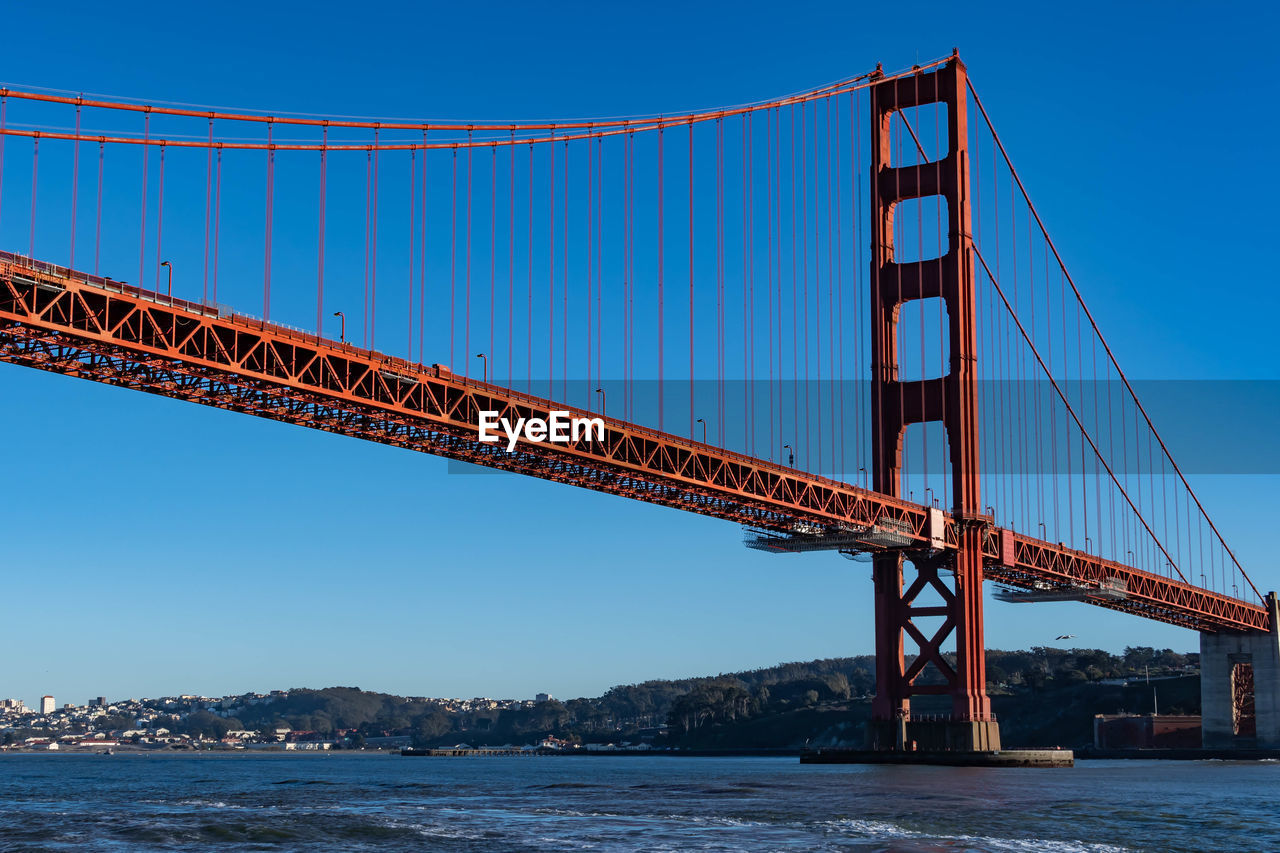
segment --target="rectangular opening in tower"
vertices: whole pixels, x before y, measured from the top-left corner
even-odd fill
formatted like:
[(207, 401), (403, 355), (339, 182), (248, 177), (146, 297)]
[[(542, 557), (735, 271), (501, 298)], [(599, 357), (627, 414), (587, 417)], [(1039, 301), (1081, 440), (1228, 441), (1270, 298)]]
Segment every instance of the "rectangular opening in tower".
[(949, 154), (949, 121), (947, 104), (941, 100), (895, 111), (891, 114), (889, 127), (890, 143), (889, 165), (893, 167), (910, 166), (941, 161)]
[[(921, 261), (935, 261), (946, 256), (950, 249), (948, 200), (942, 195), (929, 195), (904, 199), (893, 204), (891, 210), (893, 233), (893, 260), (901, 265)], [(893, 293), (894, 281), (891, 275), (883, 284)]]
[(905, 301), (899, 308), (897, 323), (897, 350), (898, 380), (904, 382), (938, 378), (949, 373), (950, 337), (950, 323), (945, 300), (937, 296)]

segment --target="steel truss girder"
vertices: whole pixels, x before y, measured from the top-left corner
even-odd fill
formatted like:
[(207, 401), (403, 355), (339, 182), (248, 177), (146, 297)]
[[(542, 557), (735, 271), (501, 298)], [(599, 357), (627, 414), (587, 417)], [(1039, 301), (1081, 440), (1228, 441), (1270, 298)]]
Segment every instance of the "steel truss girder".
[[(484, 407), (516, 415), (545, 417), (553, 408), (584, 417), (592, 414), (546, 400), (253, 319), (0, 252), (0, 360), (405, 448), (681, 509), (785, 533), (802, 524), (840, 529), (865, 526), (912, 540), (911, 550), (930, 543), (927, 507), (606, 417), (605, 441), (572, 445), (521, 443), (515, 453), (477, 440), (476, 413)], [(1263, 607), (984, 524), (979, 527), (986, 577), (1027, 589), (1046, 582), (1072, 586), (1118, 576), (1128, 583), (1128, 600), (1090, 602), (1198, 630), (1266, 630), (1270, 623)], [(949, 552), (959, 547), (960, 524), (946, 515), (942, 546)]]
[[(503, 444), (478, 442), (478, 412), (491, 409), (503, 417), (546, 417), (553, 409), (588, 418), (592, 413), (345, 345), (237, 315), (223, 316), (130, 288), (110, 289), (81, 281), (64, 271), (37, 274), (15, 261), (0, 262), (0, 336), (5, 360), (272, 418), (383, 441), (492, 467), (573, 483), (784, 532), (795, 525), (888, 527), (924, 541), (927, 510), (835, 481), (807, 476), (755, 459), (606, 418), (605, 440), (560, 444), (522, 442), (510, 455)], [(376, 429), (352, 428), (332, 412), (357, 413), (378, 424)], [(34, 278), (58, 287), (47, 291), (24, 279)], [(134, 379), (138, 370), (150, 371), (145, 381)]]

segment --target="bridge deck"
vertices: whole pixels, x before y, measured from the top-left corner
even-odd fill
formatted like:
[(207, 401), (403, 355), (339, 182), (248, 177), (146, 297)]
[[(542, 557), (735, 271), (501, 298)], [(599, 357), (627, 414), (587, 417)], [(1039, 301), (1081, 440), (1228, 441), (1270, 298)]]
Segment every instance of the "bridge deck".
[(553, 410), (586, 417), (597, 415), (503, 387), (455, 375), (443, 367), (420, 365), (207, 305), (190, 302), (18, 256), (0, 252), (0, 360), (370, 440), (691, 511), (781, 533), (812, 529), (856, 541), (859, 550), (955, 548), (961, 523), (983, 526), (986, 578), (1023, 589), (1100, 589), (1116, 580), (1128, 585), (1126, 598), (1085, 598), (1090, 603), (1203, 631), (1268, 629), (1269, 621), (1264, 607), (993, 526), (989, 517), (958, 519), (913, 503), (608, 417), (604, 440), (563, 444), (521, 441), (514, 452), (478, 440), (479, 412), (493, 410), (508, 418), (546, 417)]

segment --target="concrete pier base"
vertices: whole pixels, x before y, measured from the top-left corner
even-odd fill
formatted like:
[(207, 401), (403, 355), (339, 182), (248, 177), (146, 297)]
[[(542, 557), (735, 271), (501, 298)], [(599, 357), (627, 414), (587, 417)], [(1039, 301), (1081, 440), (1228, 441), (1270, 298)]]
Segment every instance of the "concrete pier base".
[(896, 720), (870, 720), (867, 726), (866, 749), (873, 750), (902, 752), (981, 751), (999, 751), (1001, 746), (998, 723), (994, 720), (975, 721), (969, 720), (900, 718)]
[(1243, 633), (1226, 632), (1201, 634), (1201, 660), (1202, 746), (1211, 749), (1280, 749), (1280, 636), (1276, 594), (1272, 592), (1266, 597), (1272, 627), (1269, 632)]
[(1044, 750), (1005, 750), (969, 751), (961, 750), (923, 751), (819, 749), (802, 753), (800, 760), (802, 764), (897, 764), (980, 767), (1070, 767), (1074, 765), (1074, 756), (1071, 750), (1048, 749)]

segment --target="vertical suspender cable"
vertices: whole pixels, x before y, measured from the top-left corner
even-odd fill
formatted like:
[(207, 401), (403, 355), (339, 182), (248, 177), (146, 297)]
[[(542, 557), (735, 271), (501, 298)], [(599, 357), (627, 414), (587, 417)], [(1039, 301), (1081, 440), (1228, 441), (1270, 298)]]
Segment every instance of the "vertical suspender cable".
[[(273, 227), (274, 173), (275, 152), (273, 141), (273, 123), (268, 120), (268, 151), (265, 228), (264, 277), (264, 320), (270, 320), (271, 263)], [(161, 193), (163, 190), (163, 176), (164, 146), (161, 145)], [(161, 198), (160, 207), (162, 212), (163, 199)], [(159, 243), (159, 222), (157, 231)]]
[(456, 260), (457, 212), (457, 148), (456, 144), (452, 147), (451, 162), (450, 257), (450, 307), (449, 312), (450, 334), (449, 359), (451, 368), (456, 368)]
[[(430, 163), (430, 150), (426, 145), (426, 128), (422, 132), (422, 171), (421, 186), (422, 214), (420, 223), (419, 258), (417, 262), (417, 360), (426, 362), (426, 199), (426, 164)], [(515, 156), (516, 146), (512, 146), (512, 156)]]
[[(1086, 546), (1089, 542), (1089, 520), (1087, 484), (1087, 465), (1085, 453), (1085, 444), (1088, 439), (1082, 423), (1077, 426), (1080, 432), (1081, 486), (1082, 502), (1081, 500), (1083, 534)], [(1080, 387), (1080, 410), (1084, 411), (1084, 396), (1083, 349), (1080, 345), (1082, 337), (1081, 328), (1081, 313), (1078, 305), (1075, 309), (1076, 318), (1077, 368), (1078, 383)]]
[(594, 153), (590, 136), (586, 139), (587, 163), (586, 240), (586, 366), (586, 407), (589, 411), (594, 408), (594, 399), (593, 386), (591, 381), (593, 352), (592, 326), (593, 266), (593, 244), (592, 239), (594, 206)]
[(781, 106), (776, 106), (773, 112), (773, 152), (771, 166), (773, 181), (772, 215), (774, 222), (774, 299), (771, 311), (775, 317), (775, 344), (777, 349), (776, 362), (777, 436), (771, 451), (771, 458), (782, 460), (782, 446), (790, 437), (784, 428), (785, 406), (783, 387), (785, 342), (784, 327), (783, 226)]
[(75, 132), (75, 141), (73, 147), (73, 159), (72, 192), (70, 216), (70, 238), (69, 267), (75, 269), (76, 225), (78, 202), (79, 168), (79, 153), (82, 104), (77, 103), (76, 109)]
[(597, 255), (596, 294), (596, 360), (598, 377), (603, 381), (603, 311), (605, 224), (604, 159), (603, 139), (598, 135), (595, 140), (596, 146), (597, 190), (597, 233), (596, 250)]
[[(782, 446), (789, 437), (784, 427), (785, 409), (783, 389), (784, 363), (784, 317), (783, 294), (784, 289), (782, 252), (783, 240), (782, 151), (781, 124), (781, 105), (774, 109), (774, 203), (776, 251), (775, 256), (776, 307), (777, 327), (776, 341), (778, 349), (777, 368), (778, 436), (772, 452), (775, 459), (782, 460)], [(794, 270), (792, 283), (794, 287)]]
[[(933, 423), (926, 420), (920, 425), (922, 488), (921, 501), (928, 504), (932, 473), (929, 463), (929, 439), (932, 432)], [(925, 312), (921, 303), (919, 314), (919, 372), (921, 392), (921, 416), (924, 421), (927, 408), (925, 376), (926, 364), (925, 336)], [(915, 204), (917, 215), (917, 248), (916, 261), (923, 266), (924, 250), (923, 203)], [(902, 118), (905, 129), (909, 131), (916, 143), (918, 162), (922, 167), (926, 158), (915, 132), (906, 117), (906, 111), (898, 113)], [(922, 125), (922, 110), (919, 104), (919, 75), (915, 75), (915, 81), (917, 106), (915, 108), (917, 123)], [(941, 396), (945, 399), (945, 393)]]
[[(414, 270), (416, 257), (417, 195), (417, 165), (416, 148), (410, 147), (410, 173), (407, 186), (409, 195), (408, 245), (407, 280), (408, 284), (407, 337), (406, 349), (409, 362), (413, 361), (415, 291), (414, 282)], [(419, 362), (423, 356), (419, 351)]]
[[(605, 227), (604, 161), (603, 139), (598, 135), (595, 139), (596, 149), (597, 193), (597, 227), (596, 252), (597, 262), (596, 283), (596, 361), (598, 377), (603, 381), (603, 318), (604, 263)], [(588, 393), (593, 390), (589, 386)]]
[[(997, 449), (1003, 463), (1004, 477), (1000, 478), (1001, 488), (1001, 498), (998, 503), (1005, 515), (1006, 522), (1012, 527), (1015, 516), (1012, 495), (1013, 470), (1009, 436), (1009, 422), (1007, 404), (1007, 383), (1009, 379), (1008, 362), (1006, 356), (1007, 336), (1001, 328), (996, 336), (999, 351), (997, 356), (996, 368), (999, 375), (999, 416), (998, 421), (1001, 425), (999, 437), (1001, 447)], [(1000, 204), (998, 161), (993, 150), (992, 189), (991, 196), (992, 200), (995, 252), (995, 269), (997, 278), (1001, 277)], [(999, 319), (1002, 324), (1006, 320), (1002, 313)]]
[[(1042, 524), (1045, 520), (1044, 476), (1045, 468), (1043, 462), (1043, 426), (1041, 420), (1041, 408), (1040, 395), (1037, 385), (1030, 385), (1029, 392), (1033, 397), (1034, 406), (1035, 476), (1037, 487), (1036, 497), (1038, 508), (1036, 522)], [(1034, 337), (1036, 329), (1036, 289), (1034, 259), (1034, 232), (1029, 226), (1027, 230), (1028, 250), (1028, 289), (1030, 306), (1029, 323), (1031, 333)]]
[(528, 254), (527, 263), (527, 306), (526, 317), (528, 326), (526, 339), (527, 349), (527, 390), (532, 393), (532, 368), (533, 298), (534, 280), (533, 275), (533, 245), (534, 167), (534, 145), (530, 141), (528, 149), (528, 173), (527, 250)]
[(630, 248), (631, 232), (630, 168), (631, 156), (631, 133), (627, 132), (623, 137), (622, 170), (622, 280), (623, 287), (622, 300), (622, 343), (623, 417), (629, 419), (630, 406), (628, 397), (630, 391), (629, 372), (630, 334), (630, 300), (631, 252)]
[(35, 234), (37, 201), (39, 137), (38, 132), (33, 141), (33, 153), (31, 187), (30, 226), (30, 240), (29, 257), (35, 259)]
[(364, 255), (364, 270), (362, 316), (362, 347), (369, 348), (369, 317), (370, 301), (369, 290), (370, 278), (369, 278), (372, 187), (372, 146), (366, 148), (366, 199), (364, 241), (365, 248)]
[(322, 334), (323, 328), (324, 279), (325, 259), (325, 238), (327, 183), (327, 134), (328, 128), (327, 123), (322, 132), (322, 145), (320, 153), (320, 166), (318, 212), (317, 272), (316, 313), (316, 333)]
[(665, 194), (664, 173), (664, 129), (660, 127), (658, 133), (658, 151), (657, 208), (658, 224), (657, 228), (658, 250), (658, 332), (657, 336), (658, 354), (658, 430), (664, 429), (664, 352), (665, 348), (664, 311), (664, 223)]
[(508, 367), (506, 377), (508, 386), (514, 387), (514, 361), (513, 356), (515, 343), (514, 332), (514, 274), (515, 252), (514, 236), (515, 230), (515, 210), (514, 206), (515, 192), (515, 154), (514, 129), (512, 129), (509, 150), (509, 182), (508, 205), (509, 209), (508, 248), (508, 318), (507, 355)]
[[(1122, 440), (1122, 457), (1125, 474), (1125, 489), (1131, 488), (1131, 471), (1128, 452), (1128, 430), (1127, 407), (1122, 398), (1121, 403), (1121, 419), (1120, 432)], [(1130, 535), (1132, 526), (1130, 522), (1123, 525), (1123, 545), (1125, 556), (1131, 549)], [(1059, 286), (1062, 292), (1062, 298), (1065, 305), (1065, 284), (1061, 278), (1062, 274), (1060, 270), (1059, 275), (1060, 279)], [(1139, 494), (1139, 507), (1141, 504), (1141, 498)], [(1046, 265), (1048, 252), (1046, 249)], [(1141, 481), (1139, 476), (1139, 487)]]
[(141, 189), (141, 212), (139, 237), (140, 241), (139, 256), (139, 271), (137, 283), (139, 287), (144, 287), (145, 253), (146, 217), (147, 195), (147, 184), (150, 144), (150, 108), (147, 108), (144, 117), (144, 142), (142, 148), (143, 163)]
[[(844, 479), (849, 462), (845, 454), (845, 266), (840, 253), (845, 232), (841, 227), (844, 199), (844, 185), (840, 178), (840, 96), (836, 96), (829, 108), (835, 110), (836, 146), (832, 149), (828, 126), (827, 149), (827, 199), (835, 191), (835, 237), (828, 237), (828, 242), (836, 242), (835, 295), (835, 308), (832, 312), (832, 342), (833, 350), (831, 370), (836, 386), (831, 405), (838, 407), (834, 431), (839, 438), (832, 437), (832, 468), (837, 479)], [(828, 227), (832, 226), (831, 217), (828, 213)]]
[(491, 145), (491, 154), (490, 245), (490, 283), (489, 306), (489, 347), (487, 351), (487, 357), (494, 360), (495, 366), (497, 362), (497, 354), (494, 348), (495, 340), (494, 326), (495, 322), (496, 286), (496, 207), (497, 175), (496, 166), (497, 150), (496, 143)]
[[(754, 456), (757, 451), (756, 407), (755, 401), (756, 345), (755, 321), (756, 301), (754, 294), (755, 255), (754, 250), (755, 221), (754, 168), (754, 149), (753, 134), (754, 112), (739, 120), (746, 124), (746, 174), (744, 179), (747, 193), (747, 244), (746, 251), (747, 265), (747, 317), (746, 322), (747, 350), (747, 366), (743, 374), (745, 404), (748, 414), (746, 451)], [(722, 412), (720, 420), (726, 420), (726, 413)]]
[[(716, 185), (715, 225), (716, 275), (716, 312), (717, 400), (716, 419), (718, 444), (723, 447), (727, 441), (725, 425), (727, 411), (725, 387), (727, 327), (725, 313), (727, 307), (725, 239), (726, 213), (725, 199), (726, 179), (724, 159), (725, 122), (722, 116), (715, 121)], [(744, 238), (743, 255), (743, 323), (744, 381), (743, 394), (744, 412), (743, 423), (745, 452), (751, 453), (751, 440), (749, 394), (750, 358), (749, 301), (748, 281), (749, 271), (748, 251)], [(748, 147), (745, 143), (747, 116), (739, 118), (743, 135), (743, 224), (745, 237), (749, 204), (746, 191)]]
[(804, 467), (812, 470), (809, 460), (813, 450), (813, 434), (809, 429), (809, 352), (810, 348), (809, 341), (809, 165), (808, 161), (809, 111), (809, 101), (800, 103), (800, 305), (804, 305), (804, 314), (800, 321), (805, 325), (799, 344), (804, 351), (804, 432), (800, 443), (804, 448)]
[(369, 312), (369, 338), (368, 347), (372, 349), (376, 348), (376, 290), (377, 276), (379, 191), (380, 177), (379, 166), (380, 154), (379, 137), (380, 129), (375, 122), (373, 156), (372, 204), (370, 234), (370, 247)]
[(793, 388), (792, 392), (793, 404), (793, 419), (789, 444), (794, 448), (797, 443), (796, 429), (800, 422), (799, 413), (799, 338), (797, 294), (798, 290), (798, 263), (796, 257), (796, 249), (798, 245), (796, 226), (797, 214), (797, 205), (795, 141), (795, 104), (791, 104), (789, 117), (790, 147), (791, 230), (791, 290), (792, 348)]
[(217, 292), (219, 261), (220, 233), (221, 186), (222, 168), (222, 147), (220, 143), (217, 152), (215, 170), (215, 197), (213, 267), (213, 276), (211, 294), (211, 299), (216, 305), (217, 301)]
[[(212, 115), (208, 120), (208, 141), (206, 169), (206, 192), (203, 265), (202, 302), (207, 303), (209, 298), (210, 242), (213, 165), (213, 120)], [(317, 321), (317, 334), (320, 330), (320, 325)]]
[(5, 142), (8, 135), (4, 132), (7, 125), (7, 95), (0, 95), (0, 213), (2, 213), (3, 207), (2, 203), (3, 193), (3, 172)]
[[(716, 304), (716, 324), (717, 385), (716, 404), (717, 444), (724, 447), (729, 439), (726, 428), (728, 403), (726, 387), (727, 361), (726, 354), (728, 335), (726, 316), (728, 296), (725, 247), (726, 215), (725, 197), (727, 180), (724, 158), (726, 121), (721, 117), (716, 119), (716, 199), (717, 205), (715, 235), (717, 261)], [(743, 451), (751, 454), (754, 442), (751, 405), (751, 379), (753, 356), (751, 301), (752, 288), (751, 279), (752, 271), (750, 237), (751, 196), (749, 187), (751, 154), (748, 133), (750, 113), (739, 117), (741, 136), (740, 174), (742, 207), (742, 282), (743, 377), (742, 382), (743, 414)]]
[(777, 447), (777, 436), (775, 432), (774, 375), (774, 291), (775, 287), (774, 266), (775, 239), (773, 210), (774, 206), (774, 190), (773, 169), (774, 147), (773, 134), (774, 110), (766, 110), (765, 147), (767, 242), (766, 259), (766, 292), (768, 307), (767, 328), (769, 416), (769, 448), (766, 458), (776, 459)]
[(832, 162), (831, 111), (832, 102), (829, 96), (824, 102), (825, 145), (827, 179), (826, 186), (826, 211), (827, 233), (826, 237), (827, 259), (827, 267), (828, 373), (828, 408), (831, 414), (832, 427), (829, 431), (831, 446), (831, 469), (837, 477), (840, 473), (836, 455), (837, 441), (835, 402), (832, 385), (835, 375), (835, 302), (834, 289), (833, 208), (832, 192), (833, 188)]
[[(987, 463), (979, 468), (986, 470), (981, 486), (986, 503), (993, 504), (999, 502), (993, 499), (998, 483), (998, 452), (996, 402), (994, 321), (996, 312), (988, 288), (979, 288), (977, 283), (986, 279), (979, 278), (975, 270), (975, 297), (982, 301), (976, 310), (984, 325), (982, 332), (985, 336), (979, 355), (980, 401), (985, 412), (982, 436), (985, 446), (982, 457)], [(982, 187), (983, 183), (981, 137), (975, 133), (969, 160), (973, 165), (971, 181), (973, 189), (973, 237), (968, 243), (972, 254), (978, 247), (984, 245), (983, 234), (984, 213), (982, 205)], [(997, 511), (993, 506), (993, 519)]]
[(472, 130), (468, 127), (467, 162), (466, 206), (465, 282), (464, 323), (464, 331), (463, 374), (470, 377), (470, 363), (473, 357), (470, 341), (471, 327), (472, 242), (473, 206), (473, 159)]
[(624, 137), (623, 156), (623, 291), (623, 326), (622, 330), (624, 398), (623, 415), (626, 420), (633, 420), (631, 413), (631, 366), (633, 327), (631, 292), (633, 284), (633, 213), (632, 164), (634, 155), (633, 132), (628, 131)]
[(563, 141), (563, 153), (562, 186), (563, 190), (561, 239), (562, 247), (562, 279), (561, 298), (562, 302), (561, 323), (562, 327), (561, 344), (562, 357), (561, 361), (562, 379), (561, 401), (567, 401), (568, 327), (569, 257), (568, 244), (569, 222), (568, 216), (569, 206), (569, 156), (568, 140)]
[(816, 473), (824, 472), (823, 435), (823, 410), (822, 323), (821, 297), (822, 289), (821, 238), (820, 166), (818, 120), (818, 102), (814, 102), (812, 113), (812, 158), (811, 163), (813, 176), (811, 185), (812, 201), (812, 224), (814, 275), (814, 322), (813, 326), (815, 366), (814, 387), (816, 401), (814, 421), (816, 428), (813, 440), (816, 450)]
[(103, 175), (105, 162), (105, 142), (99, 141), (99, 153), (97, 187), (97, 202), (96, 206), (94, 275), (99, 275), (100, 261), (101, 233)]
[[(725, 423), (727, 412), (725, 388), (727, 326), (725, 317), (727, 297), (725, 277), (725, 208), (724, 199), (726, 178), (724, 166), (724, 119), (717, 116), (714, 129), (716, 163), (715, 168), (715, 206), (714, 247), (716, 262), (715, 300), (716, 304), (716, 403), (715, 416), (717, 444), (723, 447), (726, 443)], [(749, 454), (751, 443), (748, 398), (745, 382), (750, 370), (750, 349), (748, 280), (749, 266), (746, 247), (744, 243), (743, 297), (744, 405), (744, 448)], [(739, 119), (744, 134), (743, 157), (744, 202), (743, 207), (744, 229), (749, 206), (745, 192), (747, 149), (745, 142), (746, 115)]]
[(860, 329), (862, 321), (862, 292), (859, 286), (862, 274), (862, 241), (857, 230), (862, 216), (862, 179), (860, 107), (856, 91), (850, 94), (850, 124), (852, 161), (850, 171), (852, 205), (850, 219), (851, 256), (853, 260), (852, 281), (853, 293), (852, 304), (853, 312), (852, 359), (855, 377), (853, 422), (858, 425), (859, 432), (855, 436), (856, 443), (854, 461), (858, 464), (860, 474), (865, 468), (865, 442), (862, 438), (861, 430), (864, 422), (862, 416), (862, 372), (859, 366), (859, 360), (862, 354)]
[(156, 246), (155, 289), (158, 293), (160, 287), (160, 262), (162, 258), (162, 236), (166, 155), (166, 143), (162, 140), (160, 144), (159, 161), (159, 176), (157, 198), (157, 233)]
[(627, 318), (626, 339), (626, 402), (625, 415), (628, 420), (636, 420), (635, 402), (636, 336), (635, 280), (636, 272), (635, 258), (636, 254), (638, 219), (635, 173), (637, 161), (634, 131), (629, 131), (627, 135), (628, 160), (624, 176), (628, 189), (628, 246), (625, 266), (627, 271), (626, 314)]
[(693, 141), (694, 133), (694, 123), (690, 121), (688, 127), (688, 211), (689, 253), (689, 396), (689, 430), (690, 440), (694, 439), (695, 414), (694, 409), (694, 346), (695, 342), (694, 311), (695, 307), (694, 296), (694, 207), (693, 203), (694, 157)]
[[(899, 340), (893, 353), (888, 354), (896, 368), (892, 377), (897, 382), (899, 409), (898, 425), (905, 434), (906, 428), (905, 405), (905, 384), (901, 382), (901, 357), (906, 349)], [(904, 493), (913, 494), (907, 486), (910, 470), (910, 443), (905, 440), (905, 436), (885, 436), (885, 441), (898, 441), (903, 448), (898, 473), (897, 493), (899, 497)], [(893, 124), (891, 115), (890, 120), (892, 130), (890, 158), (899, 168), (905, 163), (901, 131), (898, 126)], [(887, 248), (894, 260), (898, 259), (897, 252), (899, 245), (905, 246), (906, 235), (900, 227), (901, 223), (895, 221), (890, 241)], [(902, 265), (896, 265), (896, 304), (903, 304)], [(901, 198), (901, 168), (895, 169), (895, 198)], [(900, 124), (905, 122), (902, 112), (897, 110), (896, 114)], [(874, 215), (880, 216), (881, 212), (878, 205)], [(876, 458), (876, 465), (881, 464), (881, 460)]]
[[(1060, 530), (1061, 526), (1060, 513), (1057, 442), (1056, 438), (1057, 428), (1057, 417), (1050, 402), (1048, 416), (1050, 431), (1050, 453), (1054, 508), (1054, 537), (1061, 541)], [(1050, 373), (1053, 372), (1053, 353), (1050, 276), (1047, 247), (1044, 252), (1045, 268), (1044, 266), (1046, 327), (1048, 340), (1047, 350)], [(1125, 440), (1125, 454), (1127, 460), (1127, 434)], [(1128, 480), (1127, 462), (1126, 464), (1126, 484)], [(1126, 529), (1126, 546), (1127, 544), (1127, 527)]]
[(554, 398), (554, 309), (555, 235), (555, 167), (556, 155), (554, 129), (548, 147), (550, 159), (549, 174), (549, 205), (548, 224), (549, 230), (548, 293), (548, 399)]

